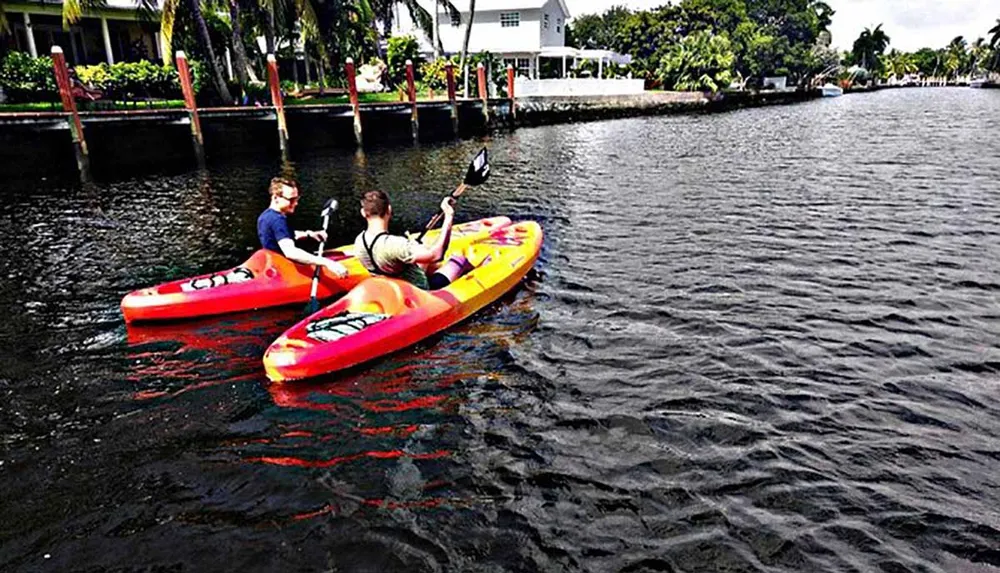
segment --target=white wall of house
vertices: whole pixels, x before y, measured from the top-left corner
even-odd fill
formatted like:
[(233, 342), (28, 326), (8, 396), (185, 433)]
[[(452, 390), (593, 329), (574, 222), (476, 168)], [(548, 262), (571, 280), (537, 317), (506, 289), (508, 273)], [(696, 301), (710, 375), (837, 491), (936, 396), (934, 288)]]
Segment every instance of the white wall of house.
[(563, 12), (558, 0), (549, 0), (541, 10), (541, 46), (565, 46), (565, 26), (568, 16)]
[[(476, 12), (469, 47), (472, 52), (487, 50), (494, 53), (507, 52), (525, 52), (537, 50), (540, 44), (540, 24), (541, 10), (523, 9), (519, 10)], [(446, 52), (460, 52), (464, 38), (464, 26), (455, 27), (451, 25), (450, 16), (441, 15), (441, 40)], [(504, 26), (502, 20), (518, 22), (516, 26)], [(467, 13), (462, 15), (468, 17)]]
[[(526, 54), (537, 53), (543, 46), (563, 46), (565, 39), (565, 22), (569, 16), (562, 11), (560, 0), (478, 0), (469, 46), (470, 52), (490, 51), (495, 54)], [(467, 1), (453, 0), (453, 4), (462, 12), (461, 22), (454, 22), (449, 14), (441, 10), (438, 16), (440, 39), (445, 52), (453, 54), (461, 51), (469, 15)], [(405, 9), (400, 9), (400, 18), (394, 27), (396, 34), (409, 34), (415, 36), (420, 43), (422, 52), (429, 53), (433, 51), (430, 41), (419, 27), (410, 20)], [(431, 0), (418, 0), (433, 15), (435, 6)], [(516, 17), (517, 26), (503, 25), (505, 20), (508, 24)], [(548, 14), (548, 27), (545, 26), (545, 14)]]

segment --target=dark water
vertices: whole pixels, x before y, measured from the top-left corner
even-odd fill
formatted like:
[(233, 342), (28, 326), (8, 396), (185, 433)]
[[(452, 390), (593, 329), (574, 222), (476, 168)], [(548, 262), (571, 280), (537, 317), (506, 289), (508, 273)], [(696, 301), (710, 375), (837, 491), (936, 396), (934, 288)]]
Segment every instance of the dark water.
[[(80, 188), (58, 188), (30, 181), (4, 184), (0, 339), (5, 348), (0, 375), (0, 571), (791, 571), (1000, 572), (1000, 192), (1000, 92), (939, 89), (887, 92), (716, 115), (636, 119), (519, 130), (490, 140), (495, 177), (462, 200), (459, 219), (501, 214), (540, 221), (547, 235), (536, 273), (520, 288), (467, 323), (367, 368), (307, 385), (269, 386), (259, 361), (265, 346), (300, 315), (295, 308), (127, 331), (116, 305), (130, 289), (239, 263), (253, 245), (255, 216), (266, 205), (265, 182), (281, 170), (275, 162), (216, 164), (207, 172), (133, 179)], [(352, 198), (361, 190), (382, 186), (393, 193), (399, 227), (417, 227), (456, 180), (481, 142), (299, 158), (293, 167), (307, 195), (294, 221), (308, 228), (325, 196), (342, 200), (334, 237), (347, 243), (361, 226)]]

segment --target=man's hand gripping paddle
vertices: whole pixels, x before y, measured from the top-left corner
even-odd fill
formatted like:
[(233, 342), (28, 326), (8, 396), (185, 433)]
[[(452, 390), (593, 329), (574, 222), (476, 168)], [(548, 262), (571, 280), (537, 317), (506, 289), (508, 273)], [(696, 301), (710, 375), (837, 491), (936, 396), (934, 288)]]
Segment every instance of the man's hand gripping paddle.
[[(450, 195), (454, 200), (463, 194), (468, 187), (477, 186), (483, 183), (487, 180), (490, 173), (490, 167), (488, 161), (488, 151), (484, 147), (473, 159), (469, 166), (463, 181)], [(438, 211), (425, 227), (425, 228), (416, 239), (417, 242), (421, 242), (426, 233), (437, 225), (443, 216), (443, 212)]]
[[(321, 265), (316, 265), (312, 281), (310, 299), (304, 312), (308, 315), (313, 314), (319, 310), (319, 303), (317, 297), (319, 283), (319, 279), (321, 274)], [(321, 212), (323, 220), (323, 230), (325, 234), (328, 230), (329, 219), (332, 213), (336, 211), (338, 207), (338, 203), (336, 199), (331, 198), (326, 201)], [(317, 256), (322, 257), (324, 252), (326, 240), (321, 241), (317, 252)]]

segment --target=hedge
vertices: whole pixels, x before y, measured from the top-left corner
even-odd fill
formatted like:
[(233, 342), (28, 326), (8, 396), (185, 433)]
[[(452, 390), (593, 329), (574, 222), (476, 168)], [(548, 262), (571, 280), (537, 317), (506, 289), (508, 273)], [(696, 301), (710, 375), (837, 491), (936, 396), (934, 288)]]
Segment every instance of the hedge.
[[(158, 99), (178, 99), (182, 97), (177, 71), (169, 65), (161, 65), (146, 61), (84, 66), (77, 66), (73, 69), (82, 83), (102, 91), (104, 99), (117, 100)], [(33, 58), (21, 52), (10, 52), (0, 64), (0, 86), (11, 103), (59, 101), (58, 87), (55, 81), (52, 60), (48, 57)], [(191, 61), (190, 65), (192, 73), (192, 82), (196, 93), (200, 90), (202, 77), (200, 63)]]

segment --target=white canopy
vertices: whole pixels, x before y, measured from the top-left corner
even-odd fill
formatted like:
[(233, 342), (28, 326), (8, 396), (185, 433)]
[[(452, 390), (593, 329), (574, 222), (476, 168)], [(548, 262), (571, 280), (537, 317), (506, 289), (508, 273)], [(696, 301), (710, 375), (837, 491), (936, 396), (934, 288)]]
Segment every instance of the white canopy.
[(556, 58), (562, 60), (562, 73), (563, 77), (567, 77), (567, 60), (572, 59), (575, 67), (577, 60), (596, 60), (598, 63), (598, 72), (597, 77), (600, 78), (604, 76), (603, 70), (605, 61), (616, 64), (629, 64), (631, 61), (631, 56), (618, 54), (609, 50), (591, 50), (581, 49), (565, 46), (551, 46), (547, 47), (543, 47), (538, 54), (537, 58)]
[(577, 51), (579, 52), (578, 58), (591, 60), (602, 59), (617, 64), (626, 65), (630, 63), (632, 59), (630, 55), (619, 54), (610, 50), (592, 50), (582, 49)]
[(599, 50), (581, 49), (565, 46), (551, 46), (542, 48), (538, 55), (544, 58), (567, 58), (608, 61), (617, 64), (627, 64), (631, 62), (631, 56), (619, 54), (610, 50)]

